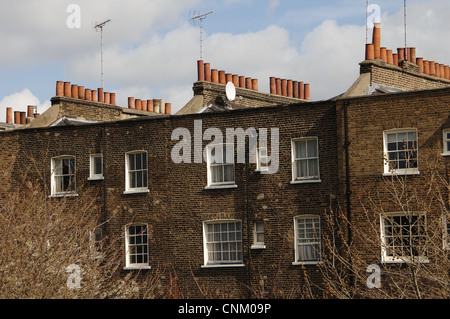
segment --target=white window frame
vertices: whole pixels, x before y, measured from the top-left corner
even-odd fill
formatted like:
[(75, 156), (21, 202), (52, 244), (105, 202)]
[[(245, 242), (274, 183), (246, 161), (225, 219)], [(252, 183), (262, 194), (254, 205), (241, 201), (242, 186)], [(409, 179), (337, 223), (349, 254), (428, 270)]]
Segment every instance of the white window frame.
[[(251, 249), (264, 249), (266, 248), (265, 244), (265, 240), (263, 238), (263, 241), (258, 241), (258, 235), (262, 235), (261, 234), (265, 237), (265, 225), (264, 221), (260, 220), (254, 222), (253, 231), (253, 244), (251, 247)], [(262, 223), (262, 230), (258, 230), (258, 225), (261, 225)]]
[[(426, 216), (424, 215), (419, 216), (419, 214), (415, 213), (411, 213), (407, 214), (404, 212), (393, 212), (391, 213), (380, 214), (380, 223), (381, 245), (381, 258), (383, 263), (408, 263), (412, 262), (417, 261), (421, 263), (425, 263), (429, 261), (426, 256), (411, 256), (409, 255), (405, 256), (401, 256), (393, 254), (389, 254), (389, 249), (390, 245), (387, 242), (389, 238), (394, 237), (386, 233), (386, 218), (404, 217), (409, 218), (414, 216), (418, 218), (423, 218), (423, 224), (422, 226), (425, 230), (426, 224)], [(397, 228), (404, 228), (398, 224)], [(403, 250), (403, 246), (396, 246), (399, 247)], [(419, 233), (418, 237), (422, 236)], [(404, 248), (408, 250), (408, 247)], [(409, 237), (404, 236), (408, 239)], [(392, 235), (394, 233), (391, 231)]]
[[(51, 160), (51, 197), (77, 196), (76, 185), (76, 157), (72, 155), (64, 155), (60, 156), (54, 157)], [(73, 159), (73, 173), (66, 174), (56, 175), (56, 170), (59, 164), (59, 161), (69, 160)], [(56, 181), (60, 178), (64, 178), (67, 176), (72, 176), (72, 189), (68, 191), (66, 190), (57, 190), (58, 184), (61, 184)], [(69, 167), (70, 169), (70, 164)]]
[(450, 137), (447, 135), (450, 134), (450, 128), (448, 129), (444, 129), (443, 132), (443, 151), (442, 155), (445, 156), (450, 156), (450, 145), (448, 145), (450, 142)]
[[(137, 150), (135, 151), (127, 152), (125, 155), (125, 189), (124, 194), (128, 194), (147, 193), (149, 192), (148, 185), (148, 152), (143, 150)], [(146, 167), (138, 170), (137, 169), (134, 171), (139, 171), (146, 172), (146, 178), (142, 180), (146, 182), (146, 186), (140, 187), (131, 187), (131, 182), (130, 161), (130, 155), (135, 155), (138, 154), (146, 154), (146, 161), (142, 162), (145, 163)]]
[[(144, 223), (132, 223), (125, 226), (125, 265), (124, 269), (130, 269), (128, 270), (139, 269), (150, 269), (149, 262), (149, 254), (148, 231), (148, 224)], [(139, 253), (135, 254), (146, 257), (147, 261), (145, 262), (131, 262), (131, 248), (129, 248), (135, 246), (146, 247), (147, 252)], [(145, 235), (135, 234), (129, 234), (130, 227), (145, 227), (146, 233), (145, 238), (142, 238)], [(131, 236), (133, 236), (136, 238), (141, 237), (143, 240), (147, 239), (146, 241), (142, 241), (140, 244), (132, 243)]]
[[(235, 188), (238, 186), (234, 183), (236, 178), (235, 171), (234, 146), (234, 145), (229, 143), (224, 143), (220, 144), (215, 144), (206, 146), (207, 158), (207, 185), (204, 189), (210, 189), (231, 188)], [(212, 182), (212, 168), (218, 166), (224, 166), (227, 165), (233, 166), (233, 181), (219, 182)], [(224, 163), (212, 163), (212, 149), (218, 150), (220, 147), (224, 148), (224, 147), (228, 150), (232, 150), (233, 159), (233, 163), (225, 163), (226, 160), (225, 156), (222, 155)]]
[[(392, 174), (399, 175), (415, 175), (419, 174), (419, 149), (418, 144), (419, 146), (418, 130), (414, 128), (409, 128), (405, 129), (399, 129), (387, 130), (383, 132), (384, 157), (384, 176), (391, 176)], [(394, 152), (388, 150), (388, 135), (393, 134), (405, 134), (414, 133), (415, 137), (417, 157), (416, 159), (417, 167), (409, 168), (398, 168), (394, 169), (390, 167), (389, 152)]]
[[(103, 172), (103, 155), (99, 153), (100, 154), (91, 154), (90, 157), (90, 177), (87, 179), (90, 180), (102, 180), (104, 179)], [(96, 175), (95, 170), (95, 160), (96, 158), (100, 158), (101, 162), (101, 173), (99, 174), (97, 173)]]
[[(317, 183), (321, 182), (320, 175), (319, 142), (318, 137), (306, 137), (302, 138), (296, 138), (291, 140), (291, 159), (292, 177), (291, 184), (306, 183)], [(306, 161), (308, 166), (308, 160), (317, 160), (317, 175), (313, 176), (297, 177), (297, 168), (296, 161)], [(301, 141), (305, 141), (307, 146), (308, 141), (316, 141), (316, 151), (317, 157), (310, 157), (306, 153), (306, 157), (302, 158), (296, 158), (296, 143)], [(306, 171), (309, 171), (308, 167)], [(307, 148), (305, 152), (307, 153)]]
[[(243, 262), (243, 254), (242, 225), (242, 220), (227, 220), (211, 220), (203, 222), (203, 238), (204, 260), (204, 264), (202, 268), (229, 267), (242, 267), (246, 265)], [(207, 230), (208, 225), (219, 225), (221, 231), (223, 224), (233, 224), (239, 224), (240, 232), (239, 239), (234, 236), (234, 240), (231, 239), (227, 240), (222, 240), (220, 237), (219, 240), (208, 240), (208, 235), (214, 236), (214, 233), (210, 235)], [(222, 253), (228, 253), (228, 254), (232, 251), (236, 253), (238, 257), (240, 253), (241, 258), (234, 258), (236, 259), (225, 261), (226, 260), (218, 261), (210, 260), (209, 255), (210, 253), (213, 254), (213, 252), (210, 252), (208, 246), (217, 244), (222, 245), (229, 245), (233, 244), (233, 243), (240, 247), (240, 251), (237, 247), (234, 251), (230, 246), (229, 251), (223, 250)], [(238, 231), (234, 231), (235, 235), (237, 235)], [(222, 231), (217, 236), (222, 235)], [(228, 235), (227, 238), (231, 238)], [(223, 258), (223, 254), (221, 257)], [(228, 232), (225, 233), (229, 234)]]
[[(295, 259), (292, 265), (313, 265), (321, 263), (322, 257), (322, 245), (321, 222), (320, 215), (306, 214), (308, 215), (301, 215), (294, 217), (294, 237)], [(311, 218), (313, 221), (313, 231), (314, 229), (317, 237), (313, 238), (306, 237), (306, 232), (304, 238), (299, 238), (299, 229), (298, 220), (306, 220)], [(300, 260), (301, 255), (299, 250), (299, 246), (312, 246), (313, 248), (318, 245), (319, 253), (317, 259)], [(299, 239), (308, 240), (314, 240), (308, 243), (299, 243)]]

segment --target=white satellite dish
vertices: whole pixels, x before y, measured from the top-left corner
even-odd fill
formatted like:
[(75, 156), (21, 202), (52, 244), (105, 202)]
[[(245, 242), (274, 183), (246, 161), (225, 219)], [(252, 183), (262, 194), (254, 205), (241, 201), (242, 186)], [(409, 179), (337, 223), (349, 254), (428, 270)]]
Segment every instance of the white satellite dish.
[(232, 82), (228, 82), (226, 86), (226, 95), (228, 100), (230, 101), (234, 101), (236, 97), (236, 90), (235, 86)]

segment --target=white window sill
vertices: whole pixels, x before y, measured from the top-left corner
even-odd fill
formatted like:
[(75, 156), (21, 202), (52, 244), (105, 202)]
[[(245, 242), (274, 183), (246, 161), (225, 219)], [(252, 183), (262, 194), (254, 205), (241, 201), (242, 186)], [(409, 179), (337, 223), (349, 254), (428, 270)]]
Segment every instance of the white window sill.
[(253, 245), (252, 244), (251, 249), (256, 249), (254, 250), (261, 249), (266, 249), (266, 246), (264, 245), (258, 244), (260, 245)]
[(450, 156), (450, 153), (445, 152), (447, 153), (443, 153), (440, 155), (446, 157)]
[(127, 266), (122, 269), (126, 270), (147, 270), (151, 269), (151, 266), (147, 265), (144, 265), (140, 266)]
[(77, 197), (79, 196), (78, 193), (56, 193), (58, 194), (54, 194), (47, 196), (50, 198), (54, 198), (71, 197)]
[(227, 264), (212, 264), (202, 265), (201, 268), (223, 268), (240, 267), (245, 267), (245, 264), (241, 263), (237, 263), (233, 264), (234, 263), (231, 263)]
[(387, 172), (383, 173), (383, 176), (396, 176), (413, 175), (420, 175), (420, 172), (417, 170), (411, 170), (407, 171), (401, 171)]
[(209, 190), (210, 189), (230, 189), (239, 187), (235, 184), (231, 184), (227, 185), (213, 185), (207, 186), (203, 189)]
[(306, 262), (292, 262), (292, 265), (298, 266), (299, 265), (315, 265), (323, 263), (320, 261), (308, 261)]
[(128, 190), (123, 192), (124, 195), (137, 194), (143, 194), (151, 192), (148, 190), (150, 189), (131, 189), (133, 190)]
[(383, 257), (382, 262), (385, 264), (391, 264), (410, 263), (416, 262), (423, 263), (429, 263), (429, 259), (426, 257), (412, 257), (414, 258), (408, 257), (385, 257), (387, 256)]
[(104, 177), (90, 177), (86, 180), (91, 181), (95, 181), (104, 180)]
[(299, 184), (316, 183), (321, 183), (321, 180), (319, 179), (306, 179), (304, 180), (299, 180), (291, 181), (290, 184)]

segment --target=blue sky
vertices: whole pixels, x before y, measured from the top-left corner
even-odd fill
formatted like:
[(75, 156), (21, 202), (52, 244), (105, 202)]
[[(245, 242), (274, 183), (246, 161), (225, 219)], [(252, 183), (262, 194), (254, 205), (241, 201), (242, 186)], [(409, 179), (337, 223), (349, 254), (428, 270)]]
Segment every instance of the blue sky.
[[(85, 0), (0, 0), (0, 41), (2, 45), (0, 52), (0, 121), (4, 121), (7, 106), (24, 111), (27, 105), (37, 105), (40, 113), (50, 106), (50, 99), (55, 93), (55, 81), (67, 81), (94, 89), (100, 87), (100, 33), (95, 31), (94, 24), (111, 18), (104, 32), (104, 51), (105, 91), (116, 92), (119, 105), (124, 106), (129, 95), (144, 99), (163, 98), (172, 103), (175, 112), (192, 98), (192, 85), (196, 78), (196, 62), (200, 55), (199, 26), (191, 23), (189, 17), (196, 13), (214, 12), (204, 22), (204, 60), (214, 67), (258, 79), (261, 91), (268, 92), (269, 76), (276, 76), (311, 83), (311, 95), (313, 100), (327, 99), (343, 92), (356, 80), (364, 54), (366, 11), (366, 0), (309, 1), (297, 0), (132, 0), (128, 1), (110, 0), (89, 1)], [(408, 37), (410, 46), (417, 46), (419, 56), (449, 65), (450, 44), (448, 40), (450, 0), (408, 0)], [(380, 6), (382, 23), (382, 45), (394, 49), (403, 45), (403, 0), (379, 0), (369, 2)], [(66, 21), (71, 14), (66, 8), (71, 4), (77, 4), (80, 9), (80, 28), (69, 28)]]

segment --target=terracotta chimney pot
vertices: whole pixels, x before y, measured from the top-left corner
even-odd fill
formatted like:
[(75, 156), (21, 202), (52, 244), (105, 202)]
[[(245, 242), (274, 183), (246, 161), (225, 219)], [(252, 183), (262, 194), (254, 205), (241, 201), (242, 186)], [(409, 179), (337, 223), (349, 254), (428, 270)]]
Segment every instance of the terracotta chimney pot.
[(437, 77), (441, 77), (440, 70), (440, 65), (439, 63), (435, 63), (435, 74)]
[(156, 113), (160, 113), (160, 109), (161, 101), (160, 99), (153, 99), (154, 111)]
[(92, 101), (97, 102), (98, 102), (98, 95), (97, 90), (91, 90), (91, 97)]
[(287, 95), (287, 81), (286, 79), (282, 79), (281, 82), (281, 95), (286, 97)]
[(153, 100), (151, 99), (149, 100), (147, 100), (147, 111), (152, 112), (154, 112), (154, 107)]
[(440, 64), (440, 74), (441, 78), (446, 78), (445, 73), (445, 66), (444, 64)]
[(405, 49), (403, 48), (399, 48), (397, 49), (398, 51), (398, 61), (400, 62), (404, 60), (405, 60)]
[(366, 44), (366, 51), (365, 60), (373, 60), (375, 59), (374, 54), (374, 44)]
[(74, 84), (71, 87), (71, 97), (77, 99), (78, 99), (78, 85)]
[(226, 83), (231, 82), (233, 82), (233, 77), (231, 73), (226, 73)]
[(293, 80), (289, 80), (291, 79), (287, 80), (287, 96), (293, 98)]
[(14, 124), (20, 124), (21, 122), (20, 111), (14, 111)]
[(293, 81), (293, 97), (297, 99), (299, 98), (299, 94), (298, 85), (299, 87), (298, 81)]
[(393, 53), (393, 65), (398, 66), (399, 64), (398, 54), (397, 53)]
[(246, 79), (245, 77), (246, 89), (248, 89), (252, 90), (252, 78), (248, 77)]
[(436, 65), (434, 61), (430, 61), (430, 75), (436, 75)]
[(270, 77), (269, 81), (270, 83), (270, 94), (276, 94), (276, 81), (275, 77)]
[(38, 113), (34, 113), (33, 117), (34, 115), (34, 118), (37, 118), (41, 115)]
[(305, 100), (308, 100), (309, 102), (310, 98), (310, 84), (304, 84), (304, 88)]
[(239, 76), (239, 87), (241, 88), (245, 88), (245, 76)]
[(423, 63), (424, 69), (423, 73), (428, 74), (426, 75), (430, 75), (430, 62), (428, 60), (424, 60)]
[(165, 101), (166, 100), (162, 99), (160, 101), (160, 112), (161, 114), (165, 114)]
[(56, 84), (56, 96), (64, 96), (64, 82), (62, 81), (57, 81)]
[(204, 73), (204, 62), (203, 60), (199, 60), (197, 61), (198, 77), (198, 81), (203, 81), (205, 80)]
[(213, 83), (219, 83), (219, 79), (218, 70), (216, 69), (212, 69), (211, 74), (211, 79)]
[(233, 81), (232, 81), (235, 87), (239, 87), (239, 75), (233, 75)]
[(303, 81), (300, 81), (299, 84), (299, 99), (303, 99), (301, 100), (305, 99), (304, 85)]
[(276, 93), (277, 95), (281, 95), (282, 93), (281, 83), (281, 79), (280, 78), (276, 78)]
[(391, 65), (394, 65), (393, 58), (393, 51), (391, 50), (386, 50), (387, 59), (387, 63)]
[(34, 111), (34, 106), (30, 105), (28, 105), (27, 108), (27, 117), (33, 117)]
[(381, 57), (381, 24), (379, 23), (375, 23), (373, 30), (373, 40), (372, 42), (374, 46), (374, 58), (376, 59), (380, 59)]
[(205, 81), (210, 82), (211, 82), (211, 74), (210, 63), (204, 63), (204, 77)]
[(7, 107), (6, 110), (6, 123), (11, 124), (13, 124), (13, 111), (12, 107)]
[(419, 68), (421, 73), (424, 73), (424, 63), (423, 58), (419, 57), (420, 58), (416, 58), (416, 64), (417, 64)]
[(104, 102), (104, 92), (103, 88), (98, 88), (98, 102), (104, 103), (102, 102)]
[(256, 91), (258, 91), (258, 79), (252, 79), (252, 89)]
[(381, 49), (380, 47), (380, 58), (383, 62), (387, 63), (387, 56), (386, 47), (382, 47)]
[(85, 96), (85, 90), (84, 86), (78, 86), (78, 95), (80, 99), (84, 100)]
[(90, 101), (91, 101), (92, 97), (91, 89), (87, 89), (89, 88), (85, 89), (85, 100)]
[(141, 103), (141, 99), (135, 99), (135, 109), (138, 110), (142, 110)]
[(448, 79), (449, 81), (450, 79), (450, 67), (447, 65), (445, 65), (444, 68), (444, 78)]
[(112, 105), (116, 105), (116, 93), (110, 93), (110, 104)]
[(222, 84), (226, 84), (226, 74), (224, 70), (219, 70), (219, 83)]
[(165, 114), (167, 115), (171, 115), (171, 103), (165, 103)]
[(416, 54), (416, 49), (415, 47), (411, 47), (410, 50), (410, 60), (411, 62), (416, 64), (417, 63), (416, 59), (417, 61)]
[(133, 109), (135, 109), (136, 108), (135, 103), (135, 98), (133, 97), (128, 97), (128, 108)]
[(71, 95), (71, 83), (69, 82), (64, 82), (64, 95), (65, 97), (69, 97), (70, 99)]
[(110, 93), (108, 92), (104, 92), (104, 103), (109, 104), (110, 104)]
[(26, 125), (26, 116), (27, 118), (26, 114), (27, 116), (26, 112), (20, 112), (20, 124), (22, 125)]

